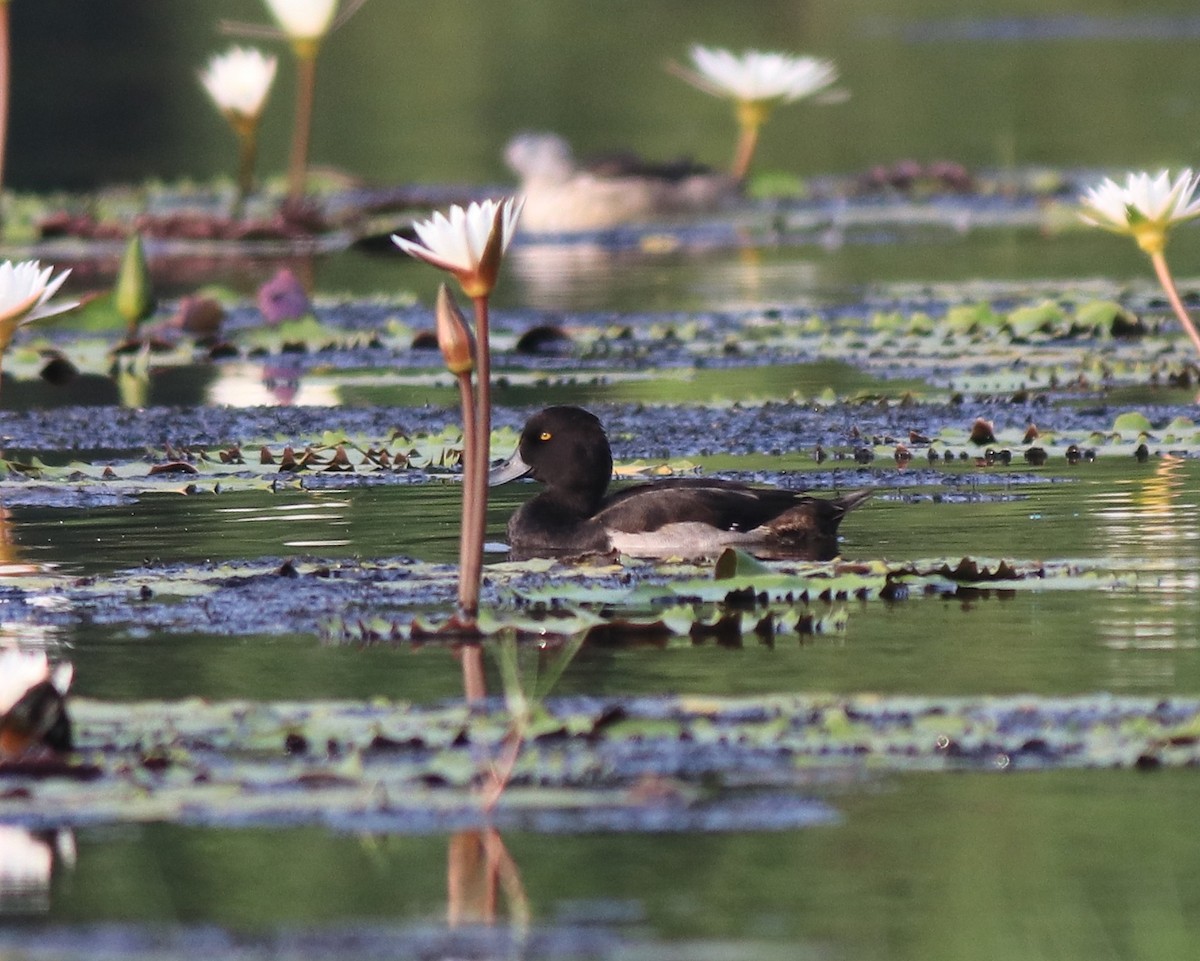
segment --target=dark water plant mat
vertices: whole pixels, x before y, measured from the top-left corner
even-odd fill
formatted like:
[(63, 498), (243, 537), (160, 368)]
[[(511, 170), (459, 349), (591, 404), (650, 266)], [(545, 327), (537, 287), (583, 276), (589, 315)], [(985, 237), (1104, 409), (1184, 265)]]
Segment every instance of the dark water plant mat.
[[(425, 708), (388, 701), (247, 702), (74, 702), (78, 750), (68, 758), (0, 763), (0, 820), (33, 828), (158, 821), (219, 826), (323, 824), (337, 829), (406, 832), (442, 831), (489, 821), (499, 826), (542, 831), (780, 829), (828, 822), (838, 816), (827, 800), (831, 785), (848, 778), (908, 771), (992, 770), (999, 772), (1060, 768), (1152, 768), (1195, 765), (1200, 759), (1200, 700), (1095, 695), (1071, 697), (917, 697), (799, 694), (746, 699), (684, 696), (567, 698), (513, 713), (498, 699), (471, 708), (459, 702)], [(480, 791), (500, 767), (512, 775), (494, 811), (485, 813)]]

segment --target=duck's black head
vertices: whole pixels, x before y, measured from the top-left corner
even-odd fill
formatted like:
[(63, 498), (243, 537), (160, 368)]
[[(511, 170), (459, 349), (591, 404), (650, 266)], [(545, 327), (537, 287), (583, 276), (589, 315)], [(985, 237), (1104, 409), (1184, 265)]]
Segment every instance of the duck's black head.
[(544, 409), (530, 418), (523, 428), (517, 450), (509, 460), (492, 469), (489, 480), (493, 485), (524, 476), (530, 476), (544, 484), (554, 499), (582, 516), (591, 516), (598, 508), (605, 494), (612, 472), (611, 450), (601, 422), (590, 412), (575, 406), (552, 406)]

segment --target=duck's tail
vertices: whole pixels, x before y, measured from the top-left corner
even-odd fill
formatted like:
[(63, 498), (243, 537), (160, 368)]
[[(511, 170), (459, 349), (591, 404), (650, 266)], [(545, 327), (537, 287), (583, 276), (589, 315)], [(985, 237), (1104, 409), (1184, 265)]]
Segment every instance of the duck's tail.
[(802, 542), (808, 540), (814, 541), (836, 538), (838, 528), (845, 514), (871, 497), (872, 490), (860, 490), (837, 498), (829, 499), (806, 496), (799, 498), (795, 505), (765, 525), (774, 536), (784, 540)]
[(842, 515), (857, 507), (873, 496), (873, 490), (869, 489), (862, 489), (864, 490), (855, 491), (838, 498), (834, 499), (833, 503), (839, 507)]

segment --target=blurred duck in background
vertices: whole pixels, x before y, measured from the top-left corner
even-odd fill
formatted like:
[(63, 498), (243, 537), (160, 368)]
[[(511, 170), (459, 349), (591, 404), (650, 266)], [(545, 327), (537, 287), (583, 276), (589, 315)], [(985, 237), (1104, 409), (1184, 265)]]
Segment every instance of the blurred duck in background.
[(567, 142), (557, 134), (545, 132), (523, 132), (514, 137), (505, 148), (505, 161), (520, 180), (519, 192), (525, 199), (521, 229), (536, 233), (566, 233), (612, 229), (623, 225), (712, 211), (738, 199), (741, 190), (736, 179), (687, 160), (662, 163), (648, 162), (631, 153), (618, 152), (580, 163)]

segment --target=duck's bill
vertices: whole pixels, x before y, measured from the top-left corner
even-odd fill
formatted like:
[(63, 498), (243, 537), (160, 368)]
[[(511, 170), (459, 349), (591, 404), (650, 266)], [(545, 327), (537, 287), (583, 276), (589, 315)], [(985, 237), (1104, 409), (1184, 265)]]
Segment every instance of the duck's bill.
[(488, 479), (488, 486), (498, 486), (513, 480), (521, 478), (529, 474), (532, 469), (521, 457), (518, 449), (508, 459), (492, 467), (489, 472)]

